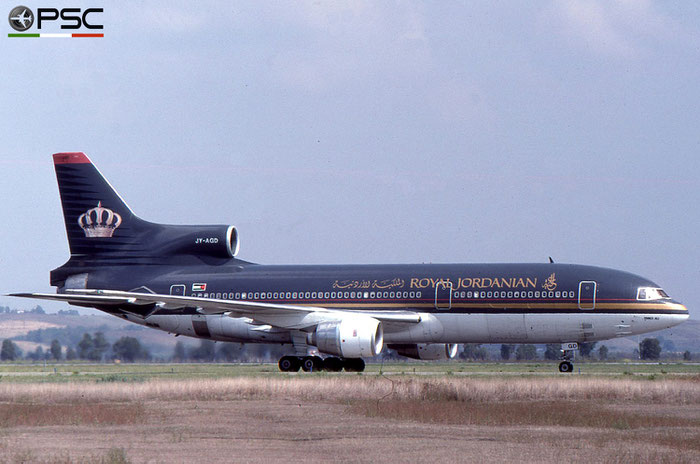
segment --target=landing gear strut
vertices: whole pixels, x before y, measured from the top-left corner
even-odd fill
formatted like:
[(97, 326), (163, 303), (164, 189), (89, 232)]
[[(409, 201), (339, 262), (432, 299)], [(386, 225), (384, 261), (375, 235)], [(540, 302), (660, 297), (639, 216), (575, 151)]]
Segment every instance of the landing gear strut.
[(322, 371), (339, 372), (345, 369), (346, 372), (362, 372), (365, 368), (365, 362), (360, 358), (347, 358), (329, 357), (324, 359), (318, 356), (288, 356), (281, 357), (278, 363), (280, 371), (287, 372), (297, 372), (300, 368), (306, 372), (318, 372)]

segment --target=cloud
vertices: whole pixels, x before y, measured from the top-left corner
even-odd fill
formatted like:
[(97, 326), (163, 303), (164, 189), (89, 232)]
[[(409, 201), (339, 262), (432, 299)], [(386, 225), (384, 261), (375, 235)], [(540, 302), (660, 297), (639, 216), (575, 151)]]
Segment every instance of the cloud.
[(679, 28), (672, 20), (656, 9), (653, 3), (647, 0), (623, 0), (611, 1), (589, 0), (565, 0), (554, 2), (542, 12), (542, 22), (556, 34), (570, 39), (573, 45), (585, 48), (591, 53), (630, 58), (638, 56), (645, 52), (644, 40), (650, 38), (667, 38), (677, 33)]
[(293, 10), (286, 9), (286, 14), (275, 13), (283, 17), (285, 28), (290, 28), (299, 40), (287, 44), (279, 49), (272, 60), (272, 76), (283, 84), (311, 92), (340, 87), (351, 82), (364, 82), (374, 79), (389, 79), (407, 73), (423, 72), (430, 64), (430, 49), (425, 33), (424, 16), (419, 5), (401, 3), (389, 5), (379, 2), (304, 2), (296, 3)]

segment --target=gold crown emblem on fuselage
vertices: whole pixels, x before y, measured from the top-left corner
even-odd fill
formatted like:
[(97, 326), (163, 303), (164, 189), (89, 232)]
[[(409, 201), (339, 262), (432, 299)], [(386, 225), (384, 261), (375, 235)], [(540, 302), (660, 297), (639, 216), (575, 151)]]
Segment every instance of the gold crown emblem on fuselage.
[(111, 238), (114, 232), (122, 223), (122, 219), (120, 215), (107, 208), (103, 207), (99, 201), (97, 207), (90, 209), (81, 215), (78, 220), (78, 224), (83, 230), (87, 238)]

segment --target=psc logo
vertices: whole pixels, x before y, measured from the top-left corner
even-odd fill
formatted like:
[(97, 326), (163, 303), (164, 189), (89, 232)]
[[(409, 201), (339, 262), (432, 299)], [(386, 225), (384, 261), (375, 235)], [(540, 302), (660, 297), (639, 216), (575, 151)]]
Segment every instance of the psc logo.
[(24, 32), (32, 27), (36, 18), (37, 29), (41, 30), (43, 23), (51, 22), (60, 20), (60, 28), (66, 30), (72, 30), (84, 27), (88, 29), (102, 29), (105, 27), (101, 24), (97, 24), (94, 15), (104, 12), (104, 8), (88, 8), (83, 11), (81, 8), (64, 8), (60, 9), (52, 8), (38, 8), (36, 15), (27, 6), (17, 6), (11, 10), (8, 19), (11, 27), (18, 32)]

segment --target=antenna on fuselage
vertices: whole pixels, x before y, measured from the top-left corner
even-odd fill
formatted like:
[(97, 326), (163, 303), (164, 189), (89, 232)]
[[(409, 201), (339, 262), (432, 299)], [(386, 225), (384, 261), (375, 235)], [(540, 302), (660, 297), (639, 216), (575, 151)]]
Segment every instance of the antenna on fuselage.
[(550, 255), (549, 258), (549, 263), (554, 263), (554, 261)]

